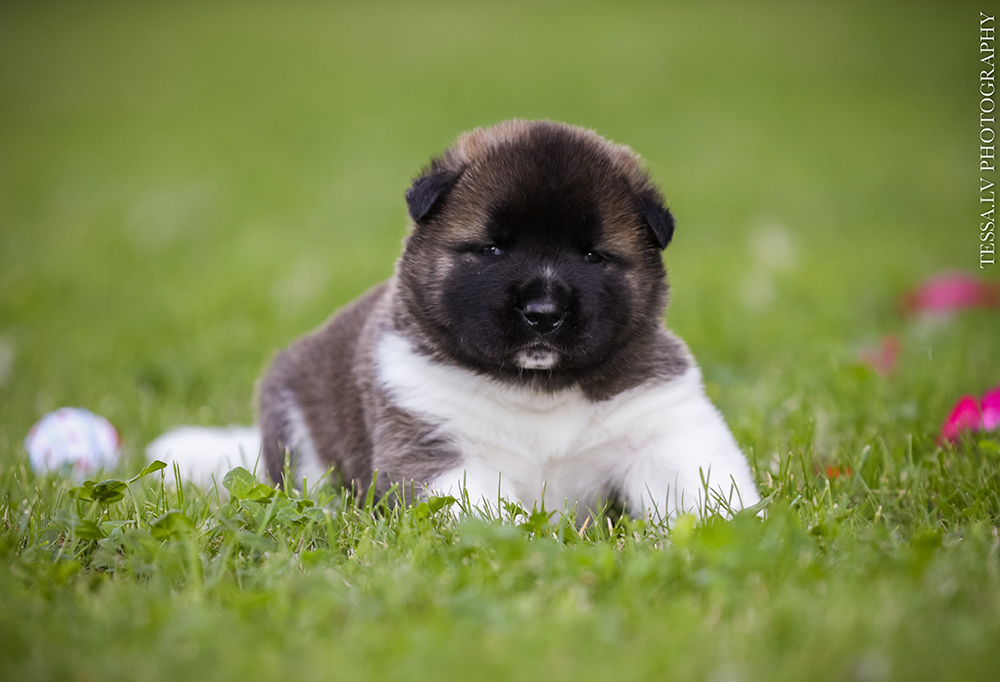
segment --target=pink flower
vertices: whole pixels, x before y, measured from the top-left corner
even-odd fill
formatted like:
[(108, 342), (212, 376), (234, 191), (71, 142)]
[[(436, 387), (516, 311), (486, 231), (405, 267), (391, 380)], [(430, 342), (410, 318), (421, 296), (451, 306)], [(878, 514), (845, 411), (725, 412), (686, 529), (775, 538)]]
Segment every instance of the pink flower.
[(1000, 385), (998, 387), (987, 393), (983, 397), (981, 405), (982, 411), (983, 426), (985, 430), (990, 431), (1000, 428)]
[(901, 343), (899, 337), (892, 335), (882, 337), (880, 348), (866, 348), (859, 351), (858, 356), (859, 360), (871, 366), (880, 376), (887, 376), (895, 367), (898, 355), (901, 349)]
[(982, 428), (982, 419), (979, 401), (970, 394), (962, 397), (954, 407), (942, 427), (938, 441), (940, 443), (957, 441), (963, 431), (975, 431)]
[(970, 395), (963, 396), (956, 404), (942, 426), (938, 441), (938, 445), (947, 442), (957, 442), (964, 432), (989, 431), (1000, 428), (1000, 385), (984, 395), (981, 401)]
[(1000, 308), (1000, 284), (985, 282), (969, 274), (958, 271), (940, 273), (926, 280), (920, 285), (903, 296), (903, 304), (905, 311), (910, 314), (924, 313), (938, 315), (946, 315), (962, 309), (973, 308)]

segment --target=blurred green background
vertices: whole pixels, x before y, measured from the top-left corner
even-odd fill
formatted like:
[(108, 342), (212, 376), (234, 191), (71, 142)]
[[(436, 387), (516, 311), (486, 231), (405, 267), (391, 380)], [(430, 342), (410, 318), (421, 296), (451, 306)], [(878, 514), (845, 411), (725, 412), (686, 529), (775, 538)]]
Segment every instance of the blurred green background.
[[(249, 423), (254, 381), (272, 353), (391, 272), (406, 226), (404, 191), (419, 168), (463, 131), (511, 117), (548, 118), (589, 127), (642, 153), (678, 219), (678, 231), (665, 256), (673, 288), (668, 324), (687, 340), (704, 366), (710, 389), (745, 444), (772, 447), (762, 427), (786, 399), (823, 384), (863, 346), (900, 327), (895, 300), (906, 287), (941, 269), (977, 267), (977, 8), (969, 4), (532, 2), (518, 3), (98, 2), (94, 3), (3, 3), (0, 11), (0, 452), (9, 463), (34, 419), (62, 405), (83, 405), (113, 420), (133, 455), (165, 428), (181, 423)], [(933, 366), (921, 366), (897, 382), (905, 426), (931, 437), (958, 392), (979, 392), (996, 382), (998, 361), (979, 330), (997, 331), (995, 317), (982, 316), (949, 334), (973, 339)], [(921, 333), (906, 347), (918, 365), (934, 355)], [(832, 412), (851, 411), (849, 390), (830, 399)]]
[[(181, 2), (0, 2), (0, 679), (181, 679), (336, 678), (631, 679), (781, 680), (996, 679), (1000, 604), (997, 540), (1000, 452), (994, 436), (980, 436), (953, 450), (934, 443), (942, 421), (961, 394), (979, 395), (1000, 382), (1000, 315), (983, 310), (932, 321), (902, 317), (898, 297), (924, 278), (947, 268), (978, 272), (978, 13), (972, 3), (652, 2), (411, 3)], [(333, 513), (310, 525), (262, 520), (225, 532), (215, 498), (152, 486), (108, 510), (69, 499), (70, 481), (29, 472), (21, 442), (34, 420), (62, 405), (84, 406), (107, 417), (121, 430), (127, 456), (120, 478), (131, 478), (146, 443), (172, 425), (250, 423), (255, 379), (272, 354), (391, 272), (406, 230), (405, 190), (413, 176), (461, 132), (511, 117), (549, 118), (589, 127), (642, 153), (679, 220), (665, 257), (673, 291), (666, 322), (687, 341), (771, 504), (768, 517), (631, 535), (591, 526), (588, 535), (452, 522), (418, 507), (401, 514)], [(858, 359), (884, 335), (898, 336), (902, 348), (896, 370), (882, 377)], [(198, 532), (153, 537), (172, 509), (182, 509)]]

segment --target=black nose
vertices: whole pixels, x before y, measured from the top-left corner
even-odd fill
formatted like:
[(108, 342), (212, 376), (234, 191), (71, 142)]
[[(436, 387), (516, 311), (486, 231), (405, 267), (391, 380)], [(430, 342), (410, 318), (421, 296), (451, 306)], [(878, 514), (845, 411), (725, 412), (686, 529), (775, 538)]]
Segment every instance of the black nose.
[(543, 333), (551, 331), (560, 325), (566, 314), (566, 308), (551, 298), (545, 298), (537, 300), (530, 301), (521, 308), (521, 313), (527, 322), (536, 332)]

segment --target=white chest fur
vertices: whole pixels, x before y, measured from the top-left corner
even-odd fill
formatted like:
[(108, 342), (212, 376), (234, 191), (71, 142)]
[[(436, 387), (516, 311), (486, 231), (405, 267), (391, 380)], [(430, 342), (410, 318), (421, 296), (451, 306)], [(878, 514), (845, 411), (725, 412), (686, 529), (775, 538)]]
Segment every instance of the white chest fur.
[(747, 465), (720, 415), (703, 394), (700, 370), (695, 365), (674, 380), (637, 387), (600, 402), (589, 401), (577, 388), (549, 394), (504, 385), (455, 366), (443, 365), (415, 352), (409, 341), (395, 333), (385, 333), (379, 341), (375, 356), (379, 381), (396, 405), (435, 426), (457, 446), (463, 463), (431, 483), (431, 490), (455, 495), (463, 484), (473, 502), (496, 501), (498, 495), (517, 499), (529, 506), (544, 493), (548, 508), (561, 508), (564, 503), (592, 506), (610, 493), (621, 497), (633, 514), (644, 511), (669, 514), (684, 510), (699, 510), (717, 494), (735, 508), (755, 503), (759, 499)]

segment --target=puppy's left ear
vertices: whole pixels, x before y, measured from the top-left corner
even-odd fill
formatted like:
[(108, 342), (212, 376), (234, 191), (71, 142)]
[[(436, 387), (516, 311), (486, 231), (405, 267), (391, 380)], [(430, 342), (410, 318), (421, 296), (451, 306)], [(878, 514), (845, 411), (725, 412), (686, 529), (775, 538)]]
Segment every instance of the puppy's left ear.
[(433, 216), (441, 206), (447, 195), (457, 182), (462, 173), (462, 169), (454, 170), (447, 168), (439, 161), (434, 161), (413, 183), (406, 193), (406, 198), (409, 214), (416, 223), (423, 224)]
[(654, 235), (661, 249), (665, 249), (672, 239), (675, 225), (672, 214), (657, 195), (641, 194), (637, 197), (638, 208)]

